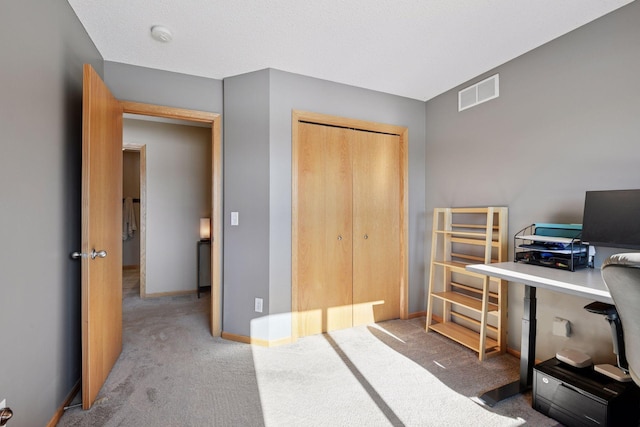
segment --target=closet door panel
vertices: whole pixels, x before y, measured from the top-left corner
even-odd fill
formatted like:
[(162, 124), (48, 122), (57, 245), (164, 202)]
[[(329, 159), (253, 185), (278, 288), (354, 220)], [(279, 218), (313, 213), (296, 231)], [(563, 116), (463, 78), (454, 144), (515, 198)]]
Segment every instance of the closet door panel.
[(348, 130), (332, 127), (301, 123), (299, 127), (299, 135), (297, 155), (298, 185), (297, 195), (298, 211), (297, 247), (298, 255), (298, 335), (303, 336), (352, 327), (352, 170), (351, 147), (347, 139)]
[(354, 218), (353, 271), (353, 280), (354, 326), (400, 317), (400, 279), (401, 275), (400, 242), (400, 142), (398, 136), (360, 131), (353, 131), (353, 214)]

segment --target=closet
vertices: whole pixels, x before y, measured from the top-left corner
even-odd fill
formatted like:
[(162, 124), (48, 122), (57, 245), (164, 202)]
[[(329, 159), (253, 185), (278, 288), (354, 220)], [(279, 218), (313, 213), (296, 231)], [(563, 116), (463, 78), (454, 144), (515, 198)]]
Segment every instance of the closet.
[(407, 300), (403, 296), (406, 273), (405, 251), (402, 246), (406, 244), (405, 205), (404, 147), (401, 135), (301, 121), (296, 124), (296, 137), (294, 151), (294, 287), (292, 304), (297, 315), (297, 336), (303, 336), (401, 317), (401, 304)]

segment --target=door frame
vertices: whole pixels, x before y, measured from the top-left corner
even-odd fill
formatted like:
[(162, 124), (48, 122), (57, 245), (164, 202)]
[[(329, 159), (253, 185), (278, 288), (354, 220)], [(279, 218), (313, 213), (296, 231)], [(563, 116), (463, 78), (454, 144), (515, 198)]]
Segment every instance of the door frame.
[(401, 126), (348, 118), (298, 110), (292, 110), (292, 277), (291, 299), (292, 307), (292, 341), (298, 339), (298, 294), (299, 290), (298, 275), (298, 252), (297, 248), (298, 234), (298, 166), (297, 162), (299, 142), (298, 133), (298, 126), (300, 122), (305, 122), (329, 126), (334, 126), (395, 135), (399, 136), (400, 170), (400, 273), (400, 318), (404, 320), (408, 319), (408, 261), (409, 257), (408, 244), (408, 128)]
[[(211, 209), (212, 221), (211, 244), (211, 315), (210, 324), (211, 334), (216, 337), (220, 337), (222, 330), (222, 300), (221, 295), (222, 261), (222, 169), (221, 114), (215, 113), (127, 101), (120, 101), (124, 113), (210, 124), (212, 145), (211, 156), (212, 204)], [(143, 270), (142, 265), (144, 256), (146, 266), (146, 243), (141, 239), (140, 245), (141, 255), (140, 290), (146, 292), (146, 274)], [(146, 187), (141, 184), (141, 235), (146, 221)], [(141, 153), (141, 168), (146, 155), (146, 147), (135, 146), (135, 144), (123, 144), (124, 149), (139, 149)]]

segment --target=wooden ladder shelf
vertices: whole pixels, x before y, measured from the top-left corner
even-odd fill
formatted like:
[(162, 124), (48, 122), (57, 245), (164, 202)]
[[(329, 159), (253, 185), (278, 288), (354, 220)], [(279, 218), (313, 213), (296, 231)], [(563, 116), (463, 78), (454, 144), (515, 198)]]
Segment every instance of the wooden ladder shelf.
[(467, 271), (465, 265), (508, 261), (508, 207), (479, 207), (477, 208), (438, 208), (434, 209), (432, 244), (427, 307), (426, 331), (435, 331), (477, 352), (481, 361), (491, 355), (501, 354), (506, 351), (507, 281)]

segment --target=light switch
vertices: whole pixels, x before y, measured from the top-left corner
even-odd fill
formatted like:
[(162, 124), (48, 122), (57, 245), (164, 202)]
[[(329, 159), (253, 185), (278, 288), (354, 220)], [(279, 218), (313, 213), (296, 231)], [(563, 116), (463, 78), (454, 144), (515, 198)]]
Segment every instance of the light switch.
[(234, 226), (238, 226), (239, 224), (239, 213), (237, 212), (231, 212), (231, 225)]

